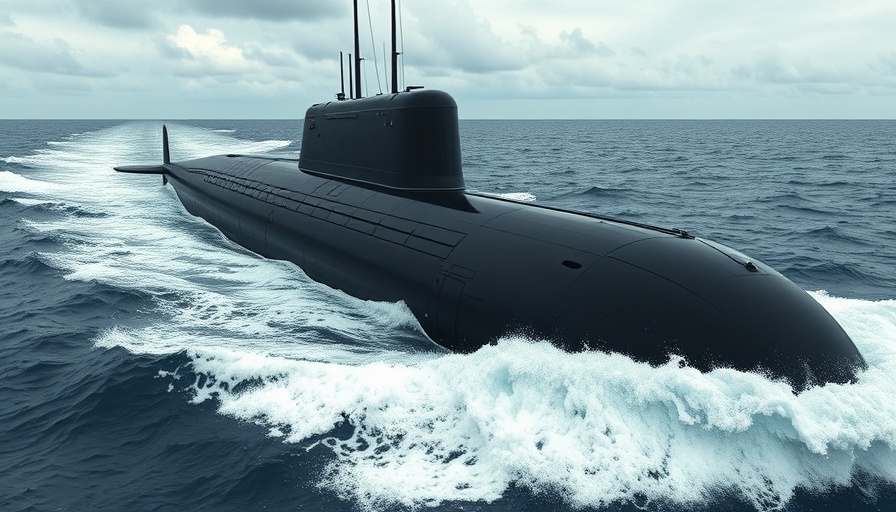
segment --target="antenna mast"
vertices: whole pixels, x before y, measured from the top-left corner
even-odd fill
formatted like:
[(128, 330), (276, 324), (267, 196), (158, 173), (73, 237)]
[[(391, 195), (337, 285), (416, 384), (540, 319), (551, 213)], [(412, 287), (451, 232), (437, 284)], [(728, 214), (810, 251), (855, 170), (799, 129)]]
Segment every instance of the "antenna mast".
[(340, 50), (340, 82), (341, 84), (340, 93), (337, 94), (337, 99), (341, 101), (345, 99), (345, 86), (344, 73), (345, 69), (343, 52)]
[(358, 5), (358, 0), (354, 0), (353, 4), (354, 6), (354, 39), (355, 61), (355, 89), (357, 93), (357, 98), (361, 98), (361, 61), (359, 45)]
[(398, 56), (396, 36), (396, 0), (391, 0), (391, 35), (392, 51), (391, 60), (392, 72), (391, 79), (392, 83), (391, 92), (394, 94), (398, 92), (398, 79), (397, 66)]
[(348, 68), (349, 76), (349, 90), (350, 88), (349, 97), (351, 99), (355, 99), (354, 92), (352, 74), (352, 68), (351, 64), (352, 56), (350, 53), (348, 56), (349, 64)]

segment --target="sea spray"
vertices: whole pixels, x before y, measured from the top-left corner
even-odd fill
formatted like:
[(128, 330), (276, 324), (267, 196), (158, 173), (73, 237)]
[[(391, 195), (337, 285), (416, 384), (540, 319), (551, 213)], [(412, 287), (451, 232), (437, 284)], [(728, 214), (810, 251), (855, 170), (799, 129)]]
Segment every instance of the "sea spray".
[[(543, 342), (508, 338), (469, 355), (409, 356), (408, 361), (375, 362), (357, 365), (304, 361), (235, 350), (201, 350), (192, 355), (193, 372), (208, 376), (193, 387), (193, 401), (216, 400), (221, 413), (266, 425), (286, 442), (330, 447), (335, 457), (320, 485), (335, 486), (345, 495), (378, 508), (397, 502), (409, 506), (457, 500), (496, 500), (513, 484), (540, 493), (558, 493), (574, 507), (644, 500), (686, 505), (711, 501), (713, 496), (732, 491), (761, 511), (787, 504), (799, 487), (817, 492), (850, 485), (858, 473), (896, 483), (896, 383), (889, 377), (896, 362), (896, 301), (868, 302), (817, 295), (854, 337), (870, 365), (855, 384), (818, 386), (796, 396), (786, 383), (770, 381), (761, 375), (721, 369), (702, 374), (675, 358), (656, 368), (613, 353), (566, 354)], [(328, 437), (328, 433), (344, 422), (351, 427), (351, 438)], [(870, 321), (875, 324), (874, 335), (863, 331)]]

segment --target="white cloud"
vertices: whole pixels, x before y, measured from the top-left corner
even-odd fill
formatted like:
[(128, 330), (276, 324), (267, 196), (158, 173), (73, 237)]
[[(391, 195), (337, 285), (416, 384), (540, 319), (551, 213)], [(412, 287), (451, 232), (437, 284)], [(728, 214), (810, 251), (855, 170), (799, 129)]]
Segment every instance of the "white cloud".
[(181, 25), (175, 34), (167, 37), (168, 42), (174, 47), (185, 51), (191, 59), (181, 59), (182, 69), (189, 74), (195, 75), (210, 74), (208, 75), (243, 73), (256, 71), (257, 67), (245, 57), (242, 49), (228, 44), (223, 31), (216, 29), (209, 29), (203, 34), (197, 33), (190, 25)]

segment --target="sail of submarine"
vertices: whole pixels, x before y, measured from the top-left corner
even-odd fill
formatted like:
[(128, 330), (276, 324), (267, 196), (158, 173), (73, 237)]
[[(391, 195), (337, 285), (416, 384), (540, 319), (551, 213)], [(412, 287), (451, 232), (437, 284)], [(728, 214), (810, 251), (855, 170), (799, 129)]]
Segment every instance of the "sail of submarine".
[(455, 352), (471, 352), (503, 336), (515, 333), (546, 340), (567, 351), (597, 350), (620, 353), (650, 364), (663, 364), (674, 354), (701, 371), (724, 367), (758, 372), (790, 383), (797, 392), (818, 384), (852, 382), (866, 362), (841, 326), (808, 294), (775, 270), (730, 248), (681, 231), (471, 193), (464, 190), (457, 109), (454, 99), (445, 92), (410, 87), (398, 92), (396, 72), (395, 4), (393, 0), (392, 93), (361, 98), (356, 0), (355, 5), (355, 83), (348, 100), (342, 91), (337, 100), (313, 105), (305, 112), (300, 159), (236, 155), (221, 155), (180, 162), (170, 162), (167, 131), (163, 126), (163, 165), (119, 166), (116, 171), (162, 174), (189, 212), (208, 221), (235, 242), (265, 257), (292, 261), (313, 279), (363, 299), (406, 303), (430, 339)]

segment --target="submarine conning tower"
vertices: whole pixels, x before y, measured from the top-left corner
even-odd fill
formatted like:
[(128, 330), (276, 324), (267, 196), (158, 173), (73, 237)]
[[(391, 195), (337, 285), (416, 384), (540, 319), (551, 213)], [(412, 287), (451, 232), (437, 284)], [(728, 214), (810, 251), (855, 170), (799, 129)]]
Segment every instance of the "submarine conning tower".
[(465, 188), (462, 170), (457, 105), (454, 99), (447, 92), (408, 87), (405, 91), (363, 98), (316, 104), (307, 110), (304, 123), (299, 165), (302, 171), (334, 178), (401, 190), (432, 191), (459, 191)]

